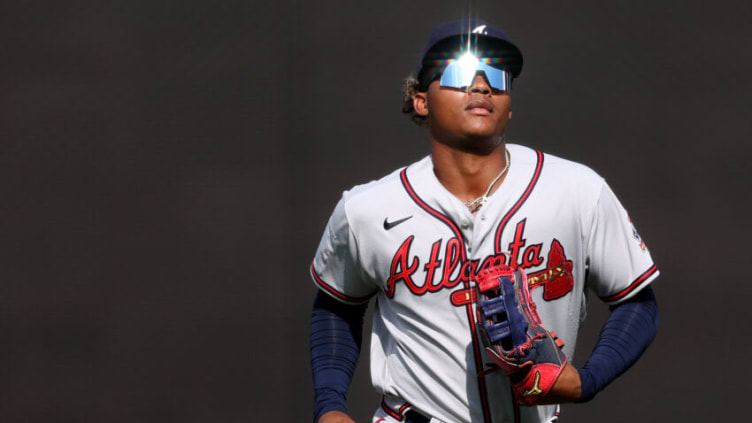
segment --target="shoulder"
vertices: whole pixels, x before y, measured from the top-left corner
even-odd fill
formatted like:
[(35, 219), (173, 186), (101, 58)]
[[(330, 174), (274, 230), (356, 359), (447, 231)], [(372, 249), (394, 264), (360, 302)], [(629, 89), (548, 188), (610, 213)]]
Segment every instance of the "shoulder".
[(604, 178), (592, 169), (586, 165), (546, 153), (544, 154), (548, 172), (550, 172), (556, 176), (565, 178), (565, 180), (593, 186), (593, 188), (600, 189), (604, 182)]
[(576, 178), (584, 182), (590, 180), (602, 182), (603, 178), (591, 168), (586, 165), (551, 154), (520, 145), (514, 144), (509, 144), (508, 148), (511, 154), (516, 154), (522, 158), (523, 162), (532, 163), (542, 160), (547, 172), (553, 172), (559, 174), (565, 174), (570, 178)]
[(604, 179), (592, 169), (586, 165), (551, 154), (518, 145), (507, 145), (511, 155), (511, 166), (519, 165), (527, 167), (526, 172), (532, 176), (531, 181), (535, 197), (549, 204), (556, 204), (556, 209), (561, 212), (568, 210), (577, 215), (581, 216), (583, 222), (590, 221), (606, 183)]
[(541, 178), (547, 181), (561, 186), (561, 188), (572, 187), (581, 190), (591, 190), (598, 193), (605, 183), (605, 179), (592, 169), (586, 165), (551, 154), (529, 148), (525, 146), (510, 143), (507, 147), (512, 155), (512, 165), (519, 163), (528, 166), (540, 166)]
[(398, 202), (405, 198), (405, 190), (401, 178), (401, 174), (403, 170), (408, 169), (412, 172), (420, 172), (431, 167), (431, 162), (430, 155), (420, 160), (407, 166), (399, 168), (379, 179), (364, 184), (356, 185), (349, 189), (343, 192), (342, 203), (345, 212), (349, 220), (356, 220), (360, 217), (374, 215), (374, 214), (381, 215), (383, 210), (394, 207), (396, 202)]

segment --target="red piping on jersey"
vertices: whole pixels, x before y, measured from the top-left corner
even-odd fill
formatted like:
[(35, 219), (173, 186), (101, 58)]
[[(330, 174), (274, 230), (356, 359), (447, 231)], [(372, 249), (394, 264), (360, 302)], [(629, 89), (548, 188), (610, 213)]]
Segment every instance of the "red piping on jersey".
[(513, 215), (517, 212), (522, 205), (527, 199), (537, 183), (539, 179), (544, 160), (544, 155), (540, 150), (536, 150), (537, 160), (536, 169), (530, 182), (522, 195), (510, 210), (506, 214), (502, 219), (498, 227), (495, 238), (495, 253), (498, 254), (503, 251), (501, 244), (501, 236), (504, 229)]
[(355, 303), (362, 303), (367, 302), (370, 298), (370, 296), (366, 297), (351, 297), (344, 294), (338, 291), (330, 285), (323, 281), (319, 276), (316, 271), (313, 263), (312, 262), (310, 269), (311, 274), (315, 281), (318, 286), (323, 289), (335, 296), (345, 301)]
[[(400, 176), (403, 186), (412, 200), (421, 208), (448, 226), (453, 232), (458, 240), (462, 243), (461, 256), (462, 264), (467, 260), (466, 253), (466, 245), (462, 234), (456, 224), (448, 217), (427, 205), (414, 191), (407, 178), (406, 172), (407, 167), (400, 172)], [(467, 314), (470, 327), (473, 346), (476, 369), (483, 369), (483, 361), (481, 357), (481, 352), (476, 337), (475, 322), (472, 309), (472, 303), (467, 303), (466, 308)], [(491, 423), (491, 415), (489, 410), (488, 399), (484, 375), (478, 374), (478, 382), (483, 412), (484, 422)], [(465, 289), (470, 289), (470, 282), (469, 279), (464, 282)]]
[(382, 396), (381, 408), (384, 410), (394, 418), (402, 422), (404, 418), (403, 412), (411, 405), (406, 402), (396, 411), (392, 410), (386, 405), (385, 401)]
[(615, 301), (622, 298), (628, 294), (633, 291), (643, 282), (658, 271), (657, 266), (655, 264), (642, 274), (625, 289), (617, 294), (607, 297), (600, 297), (605, 302), (610, 302)]

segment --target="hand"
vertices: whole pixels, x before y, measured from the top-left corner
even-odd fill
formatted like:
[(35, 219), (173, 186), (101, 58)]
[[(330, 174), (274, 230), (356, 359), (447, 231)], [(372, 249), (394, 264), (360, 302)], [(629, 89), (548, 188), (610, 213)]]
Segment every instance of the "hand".
[(356, 423), (349, 416), (344, 413), (340, 411), (330, 411), (325, 413), (319, 418), (318, 423)]
[(567, 362), (560, 375), (551, 390), (538, 404), (549, 404), (570, 403), (579, 400), (581, 396), (581, 382), (579, 373), (573, 365)]

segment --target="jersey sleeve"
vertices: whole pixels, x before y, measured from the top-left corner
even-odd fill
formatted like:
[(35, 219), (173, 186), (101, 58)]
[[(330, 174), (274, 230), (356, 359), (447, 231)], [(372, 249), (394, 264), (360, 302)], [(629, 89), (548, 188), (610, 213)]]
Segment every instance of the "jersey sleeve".
[(588, 283), (595, 293), (607, 304), (616, 304), (630, 298), (654, 280), (660, 274), (646, 246), (631, 221), (626, 211), (608, 185), (604, 181), (594, 212), (588, 246)]
[(337, 204), (329, 220), (317, 250), (310, 270), (313, 281), (319, 288), (334, 298), (346, 303), (359, 304), (367, 302), (376, 291), (376, 286), (368, 281), (365, 276), (359, 256), (358, 245), (351, 229), (345, 209), (345, 196)]

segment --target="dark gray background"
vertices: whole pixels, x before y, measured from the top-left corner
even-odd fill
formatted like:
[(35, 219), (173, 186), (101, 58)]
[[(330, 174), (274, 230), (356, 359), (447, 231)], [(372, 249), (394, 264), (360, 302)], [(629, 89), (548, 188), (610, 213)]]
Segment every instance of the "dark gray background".
[[(306, 272), (327, 218), (343, 189), (378, 177), (428, 154), (428, 135), (399, 113), (401, 79), (412, 70), (432, 25), (464, 15), (465, 2), (388, 2), (108, 1), (5, 1), (0, 13), (0, 422), (309, 421), (312, 403), (307, 337), (310, 303), (315, 290)], [(506, 29), (525, 53), (525, 68), (513, 94), (514, 118), (509, 129), (509, 139), (587, 164), (606, 177), (629, 211), (663, 273), (655, 286), (662, 310), (658, 339), (638, 364), (589, 404), (565, 406), (562, 421), (743, 421), (749, 389), (748, 247), (750, 105), (752, 7), (748, 1), (590, 1), (476, 2), (480, 15)], [(361, 361), (350, 399), (352, 414), (364, 422), (378, 404), (369, 386), (367, 366)], [(576, 364), (583, 363), (608, 312), (596, 301), (582, 334)]]

